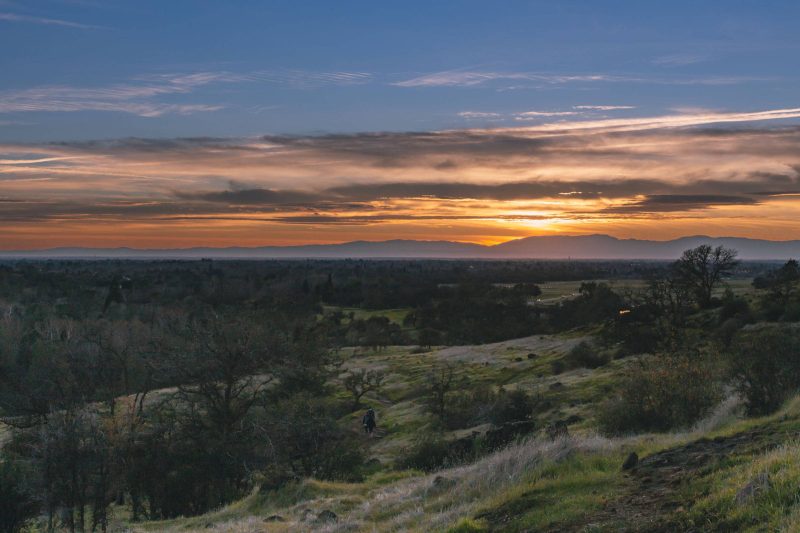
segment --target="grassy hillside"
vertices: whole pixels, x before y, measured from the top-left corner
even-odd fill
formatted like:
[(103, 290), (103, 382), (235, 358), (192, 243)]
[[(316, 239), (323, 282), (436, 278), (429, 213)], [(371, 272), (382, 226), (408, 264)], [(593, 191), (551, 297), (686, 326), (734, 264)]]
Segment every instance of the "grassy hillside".
[[(307, 480), (272, 494), (256, 494), (217, 512), (190, 519), (148, 525), (139, 531), (596, 531), (665, 531), (688, 530), (758, 531), (796, 531), (800, 524), (800, 508), (796, 497), (800, 446), (795, 437), (800, 428), (800, 399), (795, 399), (774, 416), (742, 421), (735, 416), (736, 402), (731, 400), (691, 432), (607, 439), (588, 432), (554, 440), (536, 437), (470, 464), (427, 475), (411, 472), (375, 476), (362, 484), (341, 484)], [(638, 467), (626, 473), (620, 467), (629, 452), (635, 451), (642, 457)], [(316, 517), (324, 510), (331, 510), (339, 517), (335, 523), (320, 523)]]
[[(792, 400), (778, 413), (764, 418), (743, 418), (738, 400), (731, 396), (691, 431), (612, 438), (598, 436), (596, 426), (597, 405), (606, 398), (627, 360), (618, 360), (596, 370), (578, 369), (554, 374), (552, 365), (582, 340), (591, 338), (591, 332), (577, 331), (566, 334), (537, 336), (487, 345), (443, 348), (420, 353), (405, 347), (392, 347), (382, 351), (354, 351), (348, 354), (346, 368), (384, 369), (389, 378), (381, 394), (366, 400), (379, 411), (380, 437), (367, 441), (372, 458), (389, 467), (425, 432), (442, 431), (445, 438), (457, 438), (486, 428), (478, 427), (447, 432), (435, 429), (422, 406), (420, 388), (427, 371), (440, 361), (458, 362), (460, 372), (468, 373), (472, 382), (535, 391), (543, 398), (535, 417), (538, 427), (573, 416), (568, 435), (551, 440), (542, 429), (524, 441), (470, 463), (430, 473), (384, 469), (360, 483), (337, 483), (306, 479), (273, 492), (255, 492), (243, 500), (204, 516), (132, 526), (134, 531), (570, 531), (778, 530), (795, 531), (800, 525), (800, 507), (796, 500), (800, 446), (795, 436), (800, 429), (800, 399)], [(632, 451), (640, 457), (637, 467), (625, 472), (620, 467)], [(337, 521), (324, 522), (324, 510), (334, 512)], [(357, 432), (359, 410), (349, 417)]]

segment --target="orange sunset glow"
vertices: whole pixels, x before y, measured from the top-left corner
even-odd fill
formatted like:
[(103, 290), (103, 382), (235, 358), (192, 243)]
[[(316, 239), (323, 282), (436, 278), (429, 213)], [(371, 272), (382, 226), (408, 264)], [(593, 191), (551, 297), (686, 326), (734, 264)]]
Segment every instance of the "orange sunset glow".
[[(767, 127), (767, 120), (800, 116), (798, 109), (751, 113), (677, 115), (647, 119), (560, 122), (520, 128), (446, 130), (427, 133), (380, 133), (224, 139), (126, 140), (48, 144), (7, 144), (0, 147), (1, 205), (4, 221), (0, 246), (7, 250), (68, 246), (160, 248), (204, 246), (254, 246), (397, 239), (446, 240), (493, 244), (530, 235), (603, 233), (619, 237), (663, 240), (691, 234), (730, 235), (778, 240), (800, 238), (800, 179), (799, 129), (792, 127)], [(718, 124), (737, 121), (741, 127), (721, 129)]]

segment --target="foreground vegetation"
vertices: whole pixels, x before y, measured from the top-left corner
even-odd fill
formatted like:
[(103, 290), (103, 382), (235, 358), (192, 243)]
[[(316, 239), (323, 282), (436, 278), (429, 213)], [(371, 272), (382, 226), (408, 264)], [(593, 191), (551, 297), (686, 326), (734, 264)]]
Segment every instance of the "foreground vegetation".
[[(798, 264), (739, 264), (733, 251), (700, 246), (672, 264), (477, 262), (18, 262), (0, 266), (0, 406), (4, 424), (0, 488), (0, 529), (43, 530), (408, 531), (651, 530), (730, 530), (793, 527), (799, 515), (791, 496), (800, 404), (790, 400), (800, 387)], [(371, 438), (363, 434), (359, 419), (368, 405), (378, 412), (378, 432)]]

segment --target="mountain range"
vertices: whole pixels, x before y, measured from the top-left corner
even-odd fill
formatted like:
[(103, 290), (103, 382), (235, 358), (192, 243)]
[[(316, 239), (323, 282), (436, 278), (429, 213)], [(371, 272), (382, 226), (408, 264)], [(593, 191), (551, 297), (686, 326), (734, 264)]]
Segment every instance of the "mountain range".
[(202, 258), (225, 259), (285, 259), (296, 258), (423, 259), (623, 259), (666, 260), (677, 258), (683, 250), (703, 244), (720, 245), (738, 250), (740, 258), (748, 260), (766, 259), (781, 260), (800, 257), (800, 240), (777, 241), (730, 237), (689, 236), (667, 241), (620, 239), (606, 235), (586, 235), (582, 236), (531, 236), (494, 245), (484, 245), (446, 241), (393, 240), (381, 241), (356, 241), (337, 244), (324, 244), (289, 246), (157, 249), (67, 247), (36, 250), (0, 251), (0, 258), (59, 259), (73, 258), (88, 259), (198, 259)]

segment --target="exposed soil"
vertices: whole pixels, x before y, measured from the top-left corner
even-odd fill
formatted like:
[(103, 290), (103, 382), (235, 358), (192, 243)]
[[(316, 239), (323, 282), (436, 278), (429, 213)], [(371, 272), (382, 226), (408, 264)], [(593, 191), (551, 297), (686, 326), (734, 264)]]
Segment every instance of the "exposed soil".
[[(550, 533), (568, 532), (624, 531), (629, 532), (670, 533), (679, 531), (692, 532), (697, 530), (685, 525), (681, 519), (684, 510), (693, 504), (680, 489), (691, 481), (712, 472), (726, 461), (733, 461), (738, 456), (745, 454), (749, 456), (763, 452), (779, 444), (788, 438), (788, 430), (780, 424), (771, 424), (730, 436), (708, 439), (704, 438), (645, 457), (632, 470), (619, 474), (626, 477), (626, 487), (620, 496), (606, 503), (602, 508), (587, 515), (577, 522), (558, 525), (546, 530)], [(481, 516), (489, 525), (490, 531), (520, 530), (512, 524), (515, 519), (537, 505), (545, 505), (558, 503), (543, 501), (541, 493), (531, 493)], [(705, 525), (703, 531), (709, 531), (709, 526)]]

